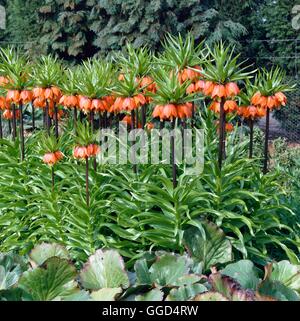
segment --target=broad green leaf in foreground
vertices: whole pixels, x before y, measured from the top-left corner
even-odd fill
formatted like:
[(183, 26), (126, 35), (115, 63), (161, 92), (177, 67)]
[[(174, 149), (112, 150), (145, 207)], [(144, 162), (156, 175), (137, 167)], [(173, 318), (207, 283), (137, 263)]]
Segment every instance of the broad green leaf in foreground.
[(90, 256), (87, 262), (82, 269), (80, 273), (80, 277), (81, 283), (86, 289), (98, 290), (104, 288), (118, 288), (120, 287), (125, 288), (129, 288), (129, 279), (127, 274), (125, 270), (124, 262), (122, 258), (117, 251), (111, 250), (97, 250), (94, 255)]
[(26, 271), (20, 279), (19, 283), (19, 287), (31, 295), (33, 300), (42, 301), (48, 301), (55, 300), (57, 297), (62, 298), (69, 295), (73, 294), (79, 291), (77, 284), (74, 280), (76, 276), (76, 271), (75, 267), (66, 260), (55, 257), (52, 257), (45, 262), (43, 266), (36, 268), (32, 270)]

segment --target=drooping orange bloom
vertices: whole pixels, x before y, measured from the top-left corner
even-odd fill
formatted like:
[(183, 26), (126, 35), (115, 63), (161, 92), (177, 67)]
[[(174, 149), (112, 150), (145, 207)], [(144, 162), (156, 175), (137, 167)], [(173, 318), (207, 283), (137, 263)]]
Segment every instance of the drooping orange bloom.
[(51, 89), (53, 94), (53, 98), (54, 102), (57, 102), (55, 103), (59, 102), (60, 99), (62, 95), (61, 91), (58, 87), (55, 86), (51, 87)]
[(147, 102), (144, 95), (143, 94), (139, 94), (133, 97), (133, 98), (135, 102), (138, 107), (146, 104)]
[(11, 120), (13, 117), (13, 112), (11, 110), (7, 109), (5, 110), (4, 110), (3, 114), (3, 118), (7, 120)]
[(205, 81), (205, 84), (203, 90), (204, 95), (209, 96), (211, 96), (214, 90), (215, 86), (215, 84), (211, 81)]
[(238, 109), (238, 105), (237, 105), (236, 101), (231, 100), (227, 100), (224, 104), (224, 111), (227, 112), (233, 112), (237, 110)]
[(187, 103), (185, 104), (177, 105), (177, 109), (178, 117), (182, 119), (187, 118), (191, 118), (192, 116), (192, 110), (193, 104), (191, 103)]
[(175, 105), (173, 104), (168, 104), (164, 106), (163, 110), (163, 114), (165, 119), (169, 119), (173, 120), (173, 119), (178, 117), (177, 109)]
[(63, 158), (63, 155), (61, 151), (55, 151), (57, 152), (52, 152), (46, 153), (43, 157), (43, 162), (48, 165), (52, 166), (56, 164), (58, 162)]
[(197, 90), (196, 89), (196, 85), (193, 83), (192, 83), (187, 87), (186, 92), (187, 94), (191, 94), (196, 92)]
[(45, 99), (45, 89), (43, 88), (42, 88), (39, 87), (35, 88), (32, 90), (33, 94), (33, 98)]
[(157, 105), (154, 109), (152, 114), (153, 118), (157, 118), (159, 117), (161, 121), (164, 120), (164, 116), (163, 112), (164, 106), (162, 105)]
[(84, 146), (77, 146), (74, 148), (73, 155), (74, 157), (78, 159), (84, 159), (88, 158), (87, 148)]
[(91, 105), (92, 110), (100, 112), (98, 111), (104, 111), (106, 110), (105, 105), (103, 101), (104, 100), (98, 99), (93, 99), (92, 102), (92, 107)]
[(44, 108), (46, 105), (46, 100), (42, 98), (36, 98), (33, 102), (34, 107), (40, 108)]
[(8, 101), (6, 102), (18, 104), (20, 101), (20, 91), (16, 90), (9, 90), (7, 93), (6, 99)]
[[(131, 115), (127, 115), (120, 121), (125, 123), (130, 126), (131, 126), (131, 124), (132, 120)], [(139, 122), (138, 124), (138, 128), (142, 128), (142, 126)]]
[(94, 144), (91, 144), (87, 146), (77, 146), (75, 147), (73, 152), (73, 156), (78, 159), (86, 159), (90, 157), (94, 157), (100, 152), (100, 148), (98, 145)]
[(138, 106), (136, 102), (133, 98), (129, 97), (127, 98), (125, 98), (122, 105), (122, 110), (131, 111), (137, 108), (137, 106)]
[(206, 84), (204, 80), (198, 80), (195, 84), (195, 90), (199, 92), (203, 92), (205, 87), (205, 83)]
[[(193, 66), (195, 67), (191, 67), (194, 69), (188, 68), (186, 68), (182, 71), (179, 74), (179, 78), (181, 81), (182, 82), (186, 82), (184, 81), (191, 80), (193, 82), (197, 81), (201, 75), (200, 70), (201, 72), (201, 67), (199, 66)], [(199, 70), (199, 72), (192, 70), (195, 69)]]
[(143, 76), (140, 82), (140, 88), (144, 88), (144, 93), (149, 92), (155, 93), (157, 89), (156, 86), (156, 85), (152, 78), (148, 76)]
[(28, 90), (22, 90), (20, 96), (20, 100), (21, 100), (23, 104), (27, 104), (31, 102), (33, 99), (33, 95), (32, 91)]
[(234, 97), (238, 95), (240, 91), (240, 90), (236, 83), (232, 82), (230, 82), (225, 85), (226, 95), (228, 97)]
[[(61, 120), (62, 119), (64, 115), (64, 111), (60, 109), (57, 111), (57, 120)], [(49, 115), (51, 119), (52, 117), (52, 120), (55, 116), (54, 110), (53, 109), (49, 109)]]
[[(225, 131), (228, 132), (232, 132), (234, 129), (234, 127), (232, 123), (226, 123), (225, 126)], [(220, 124), (219, 126), (220, 122), (218, 121), (215, 122), (217, 126), (217, 130), (219, 133), (220, 129)]]
[(0, 96), (0, 109), (2, 110), (6, 109), (10, 109), (10, 103), (6, 101), (6, 97), (2, 96)]
[(211, 95), (212, 98), (217, 98), (215, 97), (221, 98), (226, 97), (226, 92), (225, 87), (224, 85), (216, 84), (216, 86), (215, 84), (212, 92)]
[(100, 147), (96, 144), (91, 144), (86, 147), (88, 157), (93, 157), (97, 156), (97, 155), (100, 151)]
[(215, 112), (216, 113), (220, 113), (220, 102), (218, 101), (213, 101), (210, 106), (209, 109)]
[(275, 96), (277, 100), (278, 100), (281, 105), (286, 106), (287, 101), (287, 97), (281, 92), (277, 92), (276, 94), (275, 92)]
[(78, 97), (74, 95), (65, 95), (61, 97), (59, 101), (59, 104), (65, 107), (70, 108), (78, 107), (79, 105)]
[(91, 99), (88, 98), (84, 96), (79, 96), (79, 105), (80, 109), (86, 113), (92, 110), (92, 103)]
[(261, 94), (260, 92), (256, 92), (251, 99), (251, 104), (256, 105), (258, 105), (262, 95)]
[(155, 128), (155, 127), (154, 123), (150, 122), (149, 121), (146, 125), (147, 130), (151, 131), (151, 130)]
[(243, 117), (246, 119), (250, 118), (254, 120), (254, 119), (264, 117), (266, 114), (266, 109), (262, 107), (250, 105), (251, 106), (243, 106), (239, 107), (237, 111), (238, 115)]

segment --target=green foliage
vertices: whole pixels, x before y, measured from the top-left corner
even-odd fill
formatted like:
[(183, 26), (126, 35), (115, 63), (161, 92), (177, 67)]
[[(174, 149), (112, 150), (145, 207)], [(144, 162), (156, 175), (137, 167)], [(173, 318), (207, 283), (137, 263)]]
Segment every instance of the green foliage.
[(125, 269), (122, 257), (115, 250), (97, 250), (84, 265), (79, 273), (72, 263), (61, 257), (61, 253), (68, 253), (65, 248), (57, 244), (44, 244), (38, 245), (32, 252), (37, 253), (43, 248), (48, 257), (44, 263), (31, 265), (22, 261), (21, 257), (14, 257), (10, 254), (1, 254), (0, 267), (16, 274), (15, 268), (22, 265), (22, 269), (6, 285), (5, 289), (0, 289), (0, 300), (59, 301), (113, 301), (118, 300), (133, 301), (185, 301), (189, 300), (202, 301), (247, 301), (280, 300), (299, 301), (299, 266), (283, 261), (265, 266), (265, 276), (262, 280), (257, 276), (262, 274), (262, 270), (256, 269), (251, 261), (239, 261), (228, 266), (218, 272), (214, 266), (211, 273), (195, 272), (195, 262), (187, 254), (181, 255), (160, 252), (154, 253), (148, 252), (143, 254), (143, 258), (137, 260), (133, 270), (129, 271)]

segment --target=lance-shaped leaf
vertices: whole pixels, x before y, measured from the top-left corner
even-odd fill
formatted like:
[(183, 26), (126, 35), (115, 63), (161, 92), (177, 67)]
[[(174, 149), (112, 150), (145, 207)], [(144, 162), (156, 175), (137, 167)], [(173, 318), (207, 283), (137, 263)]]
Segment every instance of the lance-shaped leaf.
[(49, 301), (63, 298), (79, 292), (77, 284), (74, 280), (76, 276), (76, 268), (66, 260), (55, 257), (52, 257), (45, 262), (43, 266), (25, 272), (19, 282), (19, 287), (29, 294), (30, 294), (33, 300), (38, 301)]
[(205, 221), (201, 222), (201, 223), (205, 231), (205, 236), (199, 232), (199, 229), (195, 227), (192, 227), (185, 231), (184, 236), (184, 242), (187, 249), (191, 256), (201, 262), (203, 266), (203, 270), (206, 271), (212, 266), (218, 263), (224, 263), (228, 262), (232, 260), (232, 247), (230, 241), (226, 237), (222, 230), (218, 228), (215, 224)]
[(124, 262), (122, 258), (117, 251), (111, 250), (101, 251), (103, 250), (97, 250), (94, 255), (90, 256), (87, 263), (84, 266), (80, 273), (80, 277), (81, 283), (86, 289), (98, 290), (104, 288), (118, 288), (120, 287), (125, 288), (129, 288), (129, 279), (127, 274), (125, 270)]
[(46, 260), (52, 257), (58, 257), (60, 258), (69, 260), (70, 258), (69, 254), (65, 247), (62, 246), (58, 244), (52, 243), (53, 244), (43, 243), (34, 247), (34, 248), (30, 253), (30, 257), (31, 265), (34, 267), (42, 265)]
[(234, 279), (245, 289), (249, 289), (256, 290), (259, 280), (257, 270), (252, 262), (248, 260), (241, 260), (237, 262), (228, 265), (220, 272), (224, 275), (226, 275)]

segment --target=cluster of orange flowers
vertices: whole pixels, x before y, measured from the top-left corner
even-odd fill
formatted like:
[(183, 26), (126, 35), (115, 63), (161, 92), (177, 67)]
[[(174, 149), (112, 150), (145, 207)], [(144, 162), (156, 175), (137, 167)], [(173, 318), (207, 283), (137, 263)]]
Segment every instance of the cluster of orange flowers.
[(287, 98), (282, 92), (278, 92), (276, 93), (272, 96), (264, 96), (259, 92), (258, 92), (254, 94), (251, 100), (251, 103), (256, 106), (260, 106), (259, 107), (272, 109), (282, 107), (280, 106), (285, 106), (287, 102)]
[(167, 120), (172, 120), (176, 118), (182, 118), (180, 119), (189, 118), (192, 116), (192, 112), (193, 104), (189, 102), (188, 103), (182, 104), (174, 104), (170, 103), (165, 105), (158, 105), (155, 107), (152, 115), (154, 118), (159, 117), (160, 121)]
[(43, 157), (43, 162), (46, 164), (51, 166), (56, 164), (58, 162), (64, 157), (61, 151), (55, 151), (57, 152), (52, 152), (46, 153)]
[(86, 114), (89, 112), (98, 112), (109, 111), (115, 100), (116, 99), (112, 96), (106, 96), (101, 99), (92, 99), (85, 96), (79, 95), (63, 95), (58, 103), (67, 108), (78, 108)]
[(91, 157), (95, 157), (100, 151), (100, 147), (96, 144), (91, 144), (87, 146), (77, 146), (75, 147), (73, 152), (73, 156), (78, 159), (87, 159)]
[[(34, 107), (39, 108), (45, 108), (47, 103), (48, 103), (49, 109), (49, 116), (53, 118), (54, 112), (54, 105), (59, 103), (60, 97), (61, 99), (62, 94), (60, 89), (54, 86), (50, 88), (42, 88), (38, 87), (33, 89), (32, 93), (33, 103)], [(63, 115), (63, 111), (59, 111), (58, 114), (58, 118), (59, 118)]]
[(237, 111), (238, 114), (246, 119), (250, 119), (254, 120), (254, 119), (263, 117), (267, 114), (266, 113), (267, 108), (271, 109), (278, 108), (282, 106), (285, 106), (287, 102), (287, 97), (281, 92), (279, 92), (272, 96), (263, 96), (260, 92), (256, 92), (251, 99), (251, 104), (253, 105), (239, 107)]
[(125, 97), (117, 97), (115, 101), (110, 110), (110, 112), (117, 113), (124, 111), (130, 111), (134, 110), (147, 103), (147, 101), (144, 95), (142, 94), (138, 94), (137, 96), (131, 97), (123, 98)]
[[(230, 123), (226, 123), (225, 126), (225, 131), (227, 132), (231, 132), (235, 129), (234, 128), (233, 124)], [(220, 124), (219, 126), (220, 122), (218, 121), (215, 122), (217, 126), (217, 130), (219, 133), (220, 128)]]

